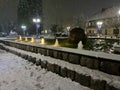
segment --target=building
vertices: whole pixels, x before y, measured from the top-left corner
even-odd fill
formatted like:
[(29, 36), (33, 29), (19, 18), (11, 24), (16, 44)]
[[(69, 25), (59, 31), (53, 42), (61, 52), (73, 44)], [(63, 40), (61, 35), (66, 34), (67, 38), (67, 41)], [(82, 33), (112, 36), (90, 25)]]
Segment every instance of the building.
[(87, 20), (86, 27), (86, 33), (90, 36), (120, 36), (120, 6), (115, 6), (108, 8), (104, 8), (94, 14), (93, 15), (92, 17)]

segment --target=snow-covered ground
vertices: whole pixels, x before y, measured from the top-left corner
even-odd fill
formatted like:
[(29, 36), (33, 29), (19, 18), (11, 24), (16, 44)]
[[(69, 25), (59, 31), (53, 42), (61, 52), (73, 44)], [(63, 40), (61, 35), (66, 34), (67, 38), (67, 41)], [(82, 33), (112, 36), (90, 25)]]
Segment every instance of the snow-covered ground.
[(72, 81), (69, 79), (63, 78), (59, 76), (58, 75), (51, 72), (46, 71), (45, 69), (41, 69), (41, 67), (39, 66), (37, 66), (17, 56), (2, 50), (0, 50), (0, 90), (91, 90), (86, 87), (84, 87), (77, 83)]

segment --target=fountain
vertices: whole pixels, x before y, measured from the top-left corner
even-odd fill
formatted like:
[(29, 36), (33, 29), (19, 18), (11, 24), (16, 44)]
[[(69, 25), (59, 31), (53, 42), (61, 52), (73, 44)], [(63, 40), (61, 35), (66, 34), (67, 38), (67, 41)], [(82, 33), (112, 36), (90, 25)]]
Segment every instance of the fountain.
[(59, 46), (59, 43), (57, 38), (54, 45), (55, 46)]
[(78, 44), (78, 49), (82, 49), (81, 50), (83, 49), (83, 45), (81, 40)]

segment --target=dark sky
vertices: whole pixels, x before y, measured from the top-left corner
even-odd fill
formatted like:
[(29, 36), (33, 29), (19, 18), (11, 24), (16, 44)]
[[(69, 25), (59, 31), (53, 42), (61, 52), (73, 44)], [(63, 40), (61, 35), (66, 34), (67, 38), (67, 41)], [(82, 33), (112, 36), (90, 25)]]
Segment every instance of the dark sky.
[[(51, 23), (55, 23), (56, 21), (63, 22), (68, 22), (73, 18), (81, 15), (81, 13), (86, 14), (84, 15), (88, 17), (98, 10), (102, 9), (100, 8), (108, 7), (116, 5), (120, 5), (120, 0), (43, 0), (43, 6), (44, 12), (42, 13), (46, 16), (43, 17), (46, 18), (45, 21), (49, 25)], [(16, 9), (17, 10), (16, 6), (17, 6), (16, 2), (19, 0), (0, 0), (0, 23), (4, 21), (5, 22), (10, 21), (8, 20), (13, 20), (14, 22), (17, 18), (16, 13), (17, 13)]]
[[(86, 14), (88, 14), (96, 11), (102, 8), (111, 7), (111, 6), (120, 5), (120, 0), (77, 0), (79, 5), (78, 6), (80, 5), (81, 9), (81, 11), (85, 13)], [(70, 1), (71, 1), (72, 0), (70, 0)]]
[[(51, 23), (65, 23), (65, 24), (70, 23), (74, 23), (75, 19), (74, 21), (74, 18), (78, 17), (82, 14), (84, 14), (85, 17), (89, 17), (94, 13), (103, 8), (112, 7), (110, 6), (120, 5), (120, 0), (43, 0), (44, 11), (46, 27), (47, 26), (49, 27)], [(67, 24), (69, 25), (71, 24)]]
[(81, 13), (85, 13), (87, 15), (92, 13), (102, 8), (109, 7), (120, 4), (120, 0), (44, 0), (42, 1), (47, 3), (46, 6), (50, 8), (47, 8), (49, 11), (51, 8), (54, 13), (56, 7), (59, 12), (64, 12), (64, 13), (66, 12), (68, 14), (74, 13), (78, 14)]
[(16, 15), (17, 11), (17, 7), (16, 9), (17, 4), (17, 0), (0, 0), (0, 22), (4, 22), (5, 20), (5, 22), (10, 21), (15, 21), (16, 23), (17, 13)]

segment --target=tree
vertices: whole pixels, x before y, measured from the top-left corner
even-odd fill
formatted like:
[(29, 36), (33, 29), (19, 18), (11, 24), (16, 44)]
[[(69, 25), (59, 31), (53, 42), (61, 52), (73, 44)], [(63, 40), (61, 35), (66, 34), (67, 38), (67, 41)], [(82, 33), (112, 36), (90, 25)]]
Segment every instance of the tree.
[(50, 28), (52, 32), (52, 33), (56, 34), (58, 30), (58, 25), (56, 24), (51, 25), (51, 28)]
[(28, 25), (27, 26), (28, 30), (29, 28), (33, 28), (33, 24), (32, 19), (39, 16), (42, 20), (42, 0), (19, 0), (18, 7), (18, 23), (20, 27), (22, 24)]
[(86, 19), (84, 14), (82, 14), (79, 16), (74, 18), (75, 22), (74, 20), (75, 26), (83, 28), (85, 28)]

